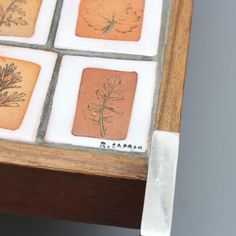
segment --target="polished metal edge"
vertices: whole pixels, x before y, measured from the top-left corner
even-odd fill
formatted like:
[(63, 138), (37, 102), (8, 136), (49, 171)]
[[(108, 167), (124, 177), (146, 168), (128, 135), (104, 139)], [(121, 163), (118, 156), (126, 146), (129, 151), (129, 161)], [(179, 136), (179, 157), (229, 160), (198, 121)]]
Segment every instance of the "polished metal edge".
[(141, 228), (141, 236), (170, 236), (171, 232), (172, 216), (173, 212), (174, 198), (175, 192), (176, 172), (178, 159), (179, 145), (179, 133), (160, 131), (155, 131), (153, 135), (152, 142), (152, 146), (150, 155), (149, 166), (146, 190), (144, 207)]

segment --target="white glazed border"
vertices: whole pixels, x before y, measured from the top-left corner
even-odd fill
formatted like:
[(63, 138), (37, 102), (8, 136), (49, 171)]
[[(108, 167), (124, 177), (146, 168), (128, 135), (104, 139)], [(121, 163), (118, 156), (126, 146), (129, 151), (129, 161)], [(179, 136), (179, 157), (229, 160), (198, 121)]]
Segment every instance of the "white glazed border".
[[(45, 142), (53, 143), (68, 144), (87, 147), (99, 148), (102, 141), (107, 142), (111, 147), (113, 143), (124, 145), (125, 144), (130, 144), (143, 147), (143, 150), (134, 150), (138, 152), (145, 152), (147, 148), (149, 130), (151, 122), (151, 116), (156, 79), (157, 63), (153, 62), (133, 61), (84, 57), (68, 56), (64, 56), (62, 60), (58, 81), (55, 93), (50, 117), (45, 138)], [(126, 139), (121, 141), (104, 140), (95, 138), (81, 137), (73, 136), (71, 132), (72, 130), (76, 109), (77, 99), (79, 91), (81, 78), (83, 69), (88, 68), (101, 68), (113, 70), (128, 71), (134, 71), (138, 73), (138, 80), (131, 118), (128, 134)], [(133, 150), (116, 148), (115, 150), (124, 151), (135, 151)]]
[(30, 102), (21, 125), (18, 129), (14, 131), (5, 129), (0, 129), (0, 138), (10, 140), (30, 142), (34, 142), (36, 141), (38, 126), (39, 128), (40, 120), (44, 103), (52, 76), (56, 61), (57, 57), (56, 53), (38, 50), (14, 47), (0, 46), (0, 56), (23, 60), (35, 63), (41, 66), (41, 70), (32, 95)]
[(75, 35), (77, 21), (78, 15), (78, 11), (81, 0), (64, 0), (58, 29), (54, 46), (58, 48), (100, 52), (120, 53), (137, 55), (154, 56), (157, 54), (158, 47), (160, 35), (161, 24), (162, 16), (163, 0), (146, 0), (145, 3), (144, 15), (142, 31), (141, 38), (139, 41), (127, 41), (107, 40), (87, 38), (79, 37)]

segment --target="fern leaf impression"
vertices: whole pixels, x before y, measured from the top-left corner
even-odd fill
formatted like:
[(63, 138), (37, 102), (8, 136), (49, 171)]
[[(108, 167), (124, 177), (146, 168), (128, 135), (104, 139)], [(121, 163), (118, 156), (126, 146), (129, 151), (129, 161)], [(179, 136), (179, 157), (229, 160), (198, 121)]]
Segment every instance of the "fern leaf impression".
[(29, 61), (26, 61), (14, 58), (4, 57), (0, 57), (0, 119), (0, 129), (15, 130), (19, 128), (22, 123), (24, 118), (33, 93), (34, 87), (38, 78), (41, 67), (39, 65)]
[(6, 64), (5, 66), (0, 66), (0, 107), (16, 107), (20, 106), (20, 103), (25, 102), (24, 98), (26, 95), (25, 93), (16, 91), (11, 92), (13, 88), (14, 89), (21, 89), (20, 83), (21, 85), (22, 79), (21, 72), (17, 71), (17, 66), (13, 63), (10, 64)]

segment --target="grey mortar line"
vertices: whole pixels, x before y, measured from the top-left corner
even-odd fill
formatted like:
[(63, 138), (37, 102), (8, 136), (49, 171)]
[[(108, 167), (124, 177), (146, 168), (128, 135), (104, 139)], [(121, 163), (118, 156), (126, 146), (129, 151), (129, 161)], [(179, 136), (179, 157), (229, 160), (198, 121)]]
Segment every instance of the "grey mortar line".
[(58, 55), (54, 70), (47, 93), (43, 108), (42, 113), (40, 120), (40, 125), (39, 125), (37, 134), (36, 143), (44, 143), (43, 139), (44, 139), (45, 136), (48, 123), (52, 107), (53, 99), (58, 79), (59, 71), (61, 64), (62, 56), (60, 55)]

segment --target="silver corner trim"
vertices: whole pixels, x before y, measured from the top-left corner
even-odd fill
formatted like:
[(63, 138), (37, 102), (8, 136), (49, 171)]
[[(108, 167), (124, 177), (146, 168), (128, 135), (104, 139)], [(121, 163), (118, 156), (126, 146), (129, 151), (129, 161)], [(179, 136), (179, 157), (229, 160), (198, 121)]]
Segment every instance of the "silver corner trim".
[(172, 219), (174, 200), (175, 189), (176, 175), (177, 164), (178, 160), (179, 142), (179, 133), (160, 131), (155, 131), (153, 135), (152, 142), (149, 164), (148, 176), (147, 181), (145, 198), (142, 222), (141, 227), (141, 236), (170, 236), (171, 232)]

